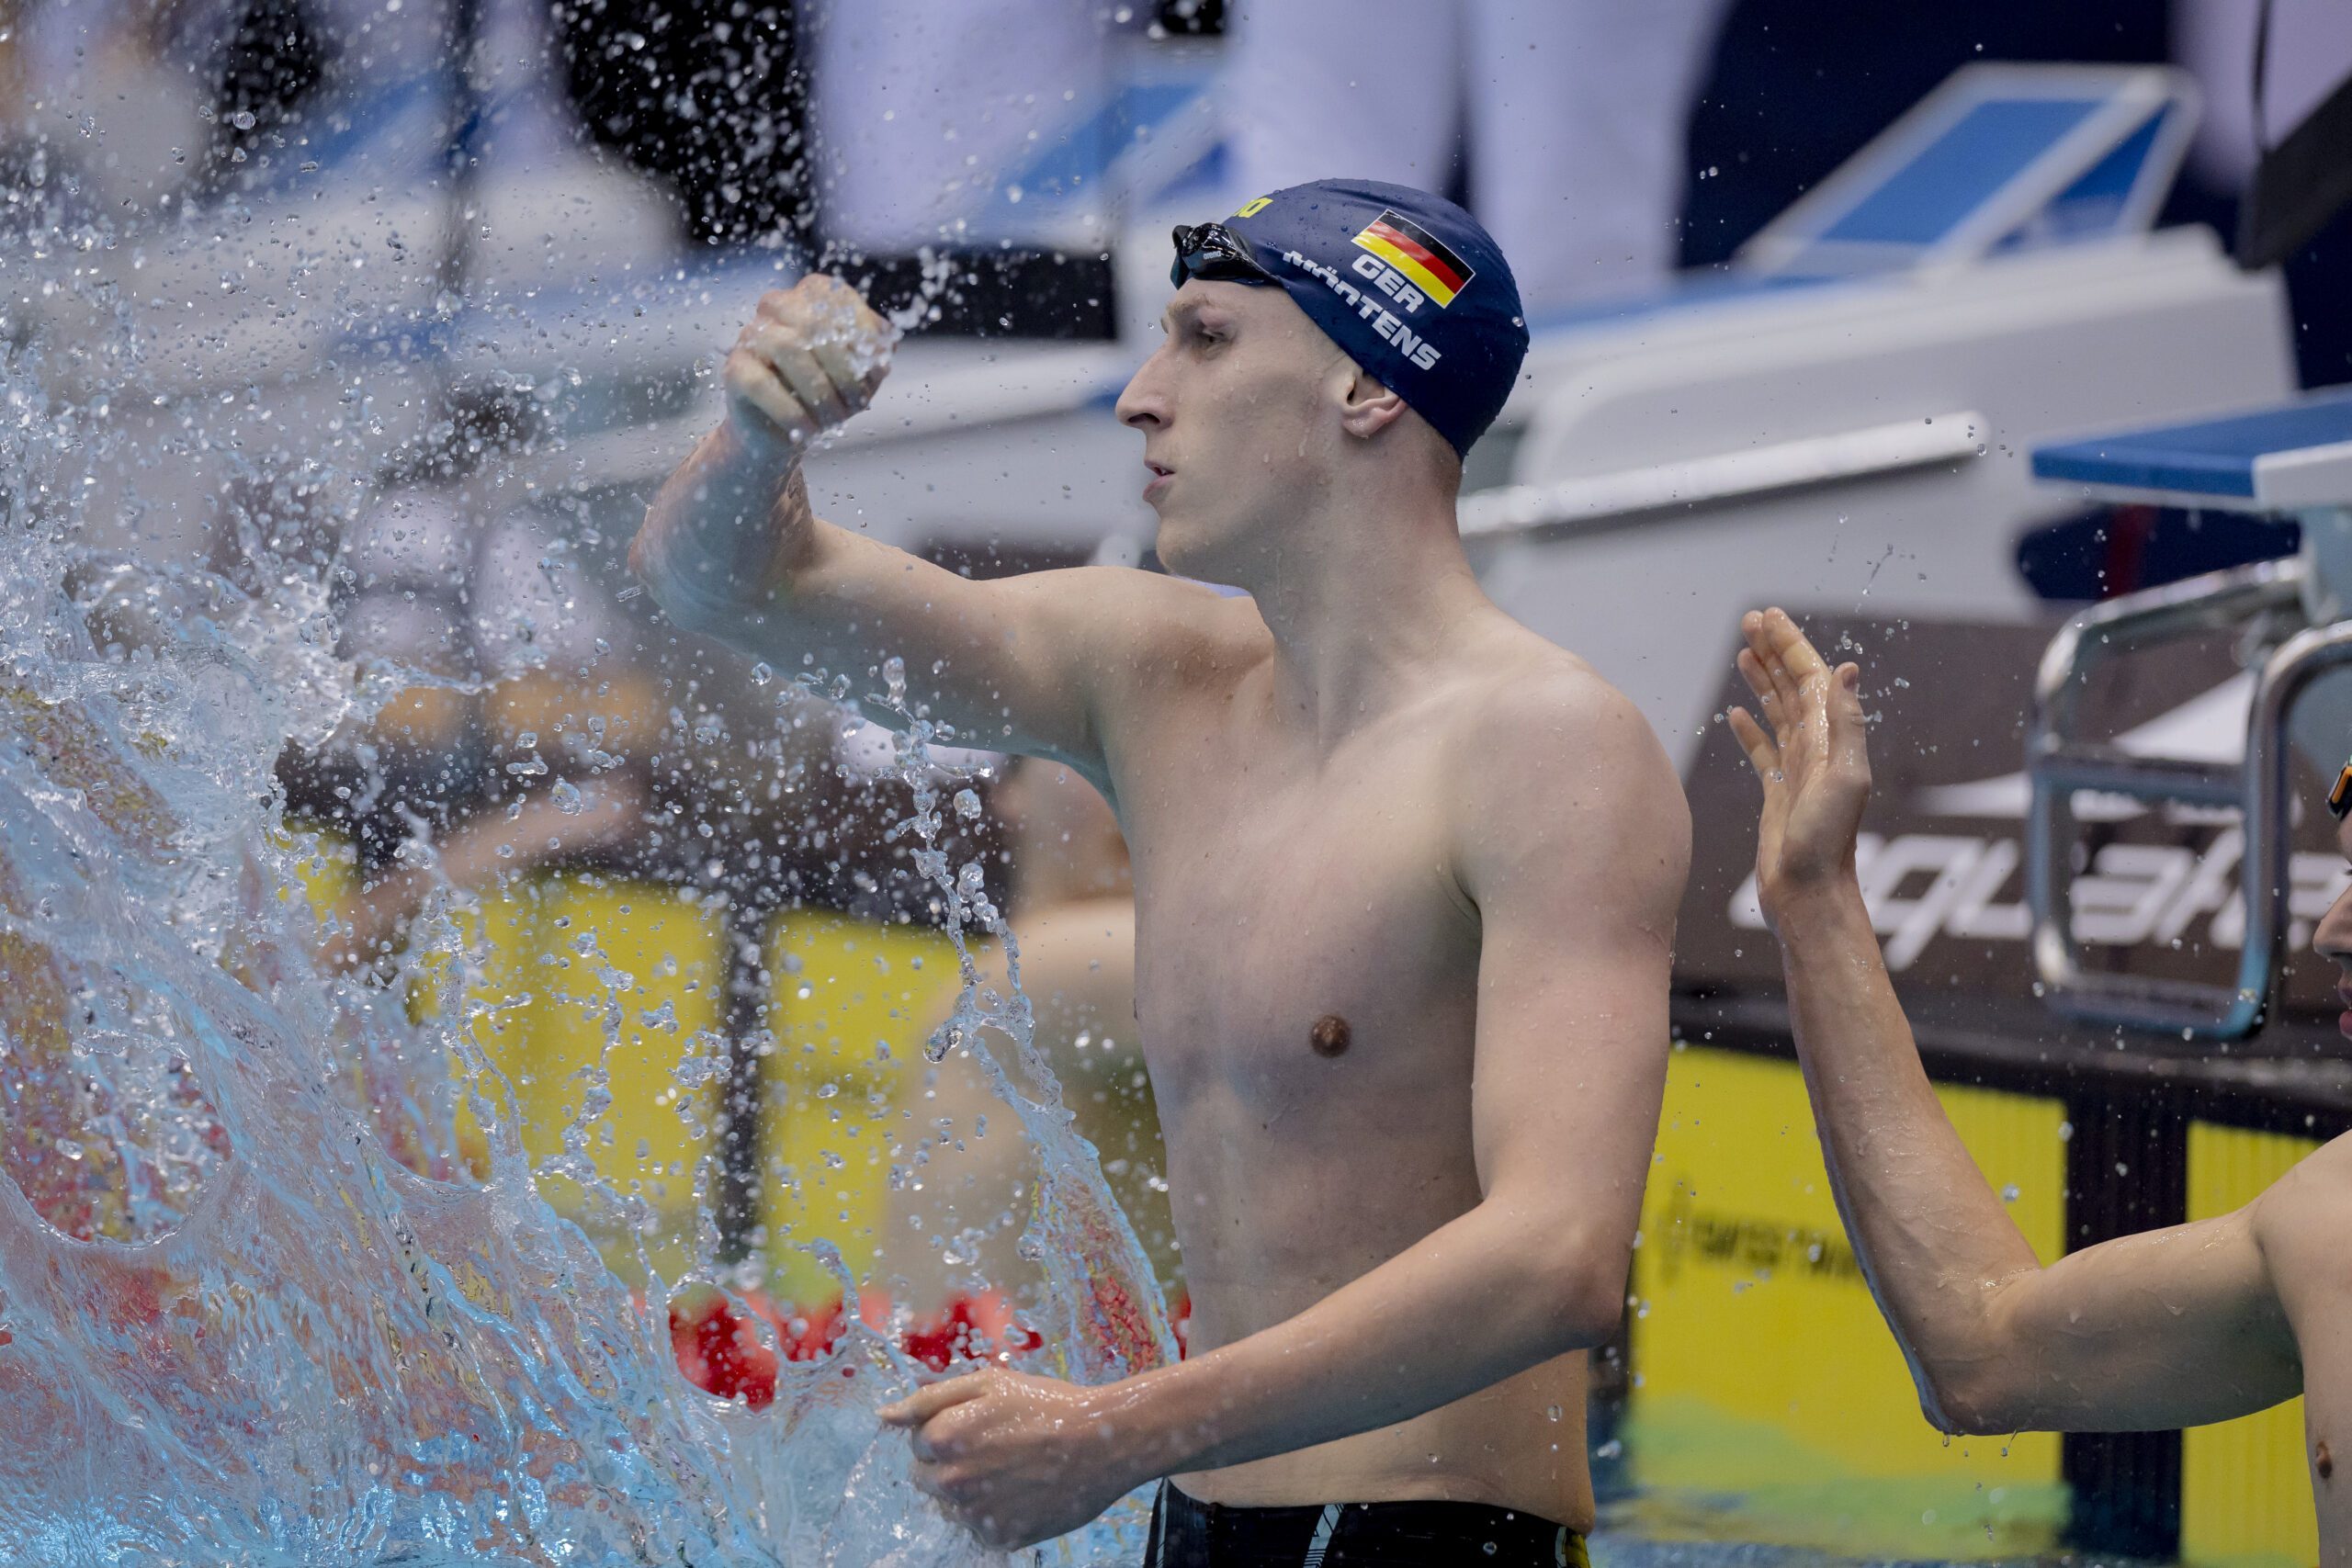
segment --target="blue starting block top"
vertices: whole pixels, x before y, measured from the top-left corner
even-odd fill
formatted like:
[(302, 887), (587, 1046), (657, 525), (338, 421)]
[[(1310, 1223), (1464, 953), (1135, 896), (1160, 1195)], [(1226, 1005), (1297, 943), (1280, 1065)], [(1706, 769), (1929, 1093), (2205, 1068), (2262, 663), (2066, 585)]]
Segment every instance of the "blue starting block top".
[(2194, 87), (2179, 71), (2162, 68), (1976, 63), (1955, 73), (1747, 243), (1738, 259), (1748, 269), (1773, 273), (1841, 275), (1971, 261), (2003, 251), (2140, 231), (2151, 223), (2184, 154), (2199, 112)]
[(2352, 505), (2352, 389), (2345, 387), (2239, 415), (2135, 431), (2038, 448), (2032, 455), (2032, 470), (2037, 479), (2085, 484), (2111, 499), (2150, 501), (2175, 505), (2254, 512), (2281, 512)]

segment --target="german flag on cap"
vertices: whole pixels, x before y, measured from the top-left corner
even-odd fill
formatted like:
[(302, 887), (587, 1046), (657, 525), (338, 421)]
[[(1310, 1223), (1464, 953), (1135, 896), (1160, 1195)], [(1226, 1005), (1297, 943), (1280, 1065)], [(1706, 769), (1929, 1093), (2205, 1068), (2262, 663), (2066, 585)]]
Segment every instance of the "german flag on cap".
[(1405, 275), (1440, 307), (1447, 307), (1476, 274), (1449, 247), (1426, 231), (1390, 209), (1353, 237), (1353, 243), (1381, 258)]

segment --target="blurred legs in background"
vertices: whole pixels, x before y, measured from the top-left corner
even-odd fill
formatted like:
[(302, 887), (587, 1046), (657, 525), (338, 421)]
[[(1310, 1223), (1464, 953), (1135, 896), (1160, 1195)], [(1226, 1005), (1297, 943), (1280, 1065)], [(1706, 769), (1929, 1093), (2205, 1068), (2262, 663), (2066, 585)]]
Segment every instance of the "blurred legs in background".
[(1458, 190), (1510, 257), (1531, 313), (1645, 288), (1675, 265), (1689, 101), (1723, 8), (1722, 0), (1658, 0), (1634, 7), (1578, 0), (1467, 0), (1434, 5), (1406, 0), (1263, 0), (1238, 7), (1230, 26), (1227, 95), (1237, 189), (1246, 196), (1313, 178), (1362, 175), (1441, 192)]

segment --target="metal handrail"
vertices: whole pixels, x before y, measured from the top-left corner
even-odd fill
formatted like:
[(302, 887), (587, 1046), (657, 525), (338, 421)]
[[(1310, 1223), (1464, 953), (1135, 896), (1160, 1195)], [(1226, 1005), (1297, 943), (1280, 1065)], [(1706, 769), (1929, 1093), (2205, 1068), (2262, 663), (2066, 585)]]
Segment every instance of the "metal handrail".
[[(2266, 614), (2302, 617), (2310, 567), (2299, 558), (2215, 573), (2109, 602), (2076, 615), (2053, 637), (2038, 670), (2029, 738), (2028, 897), (2033, 919), (2032, 953), (2047, 998), (2061, 1010), (2090, 1021), (2221, 1039), (2241, 1038), (2257, 1027), (2277, 987), (2288, 909), (2290, 853), (2286, 715), (2312, 679), (2352, 660), (2352, 623), (2302, 627), (2266, 660), (2250, 709), (2245, 760), (2236, 767), (2188, 759), (2135, 756), (2075, 739), (2076, 708), (2090, 672), (2109, 659), (2201, 633), (2239, 632)], [(2245, 934), (2235, 986), (2086, 972), (2079, 962), (2067, 862), (2077, 835), (2073, 798), (2078, 790), (2098, 790), (2145, 800), (2238, 807), (2245, 843), (2240, 877)]]

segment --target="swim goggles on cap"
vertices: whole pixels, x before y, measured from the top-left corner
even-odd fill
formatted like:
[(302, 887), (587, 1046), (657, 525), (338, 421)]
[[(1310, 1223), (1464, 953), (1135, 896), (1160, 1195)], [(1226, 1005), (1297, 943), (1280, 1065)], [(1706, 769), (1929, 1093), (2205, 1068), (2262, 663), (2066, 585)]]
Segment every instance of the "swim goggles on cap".
[(2327, 796), (2327, 805), (2333, 818), (2340, 822), (2352, 813), (2352, 761), (2347, 761), (2340, 771)]
[(1177, 226), (1171, 231), (1177, 253), (1170, 273), (1171, 285), (1181, 288), (1189, 277), (1211, 281), (1278, 283), (1280, 279), (1258, 263), (1246, 243), (1218, 223)]

